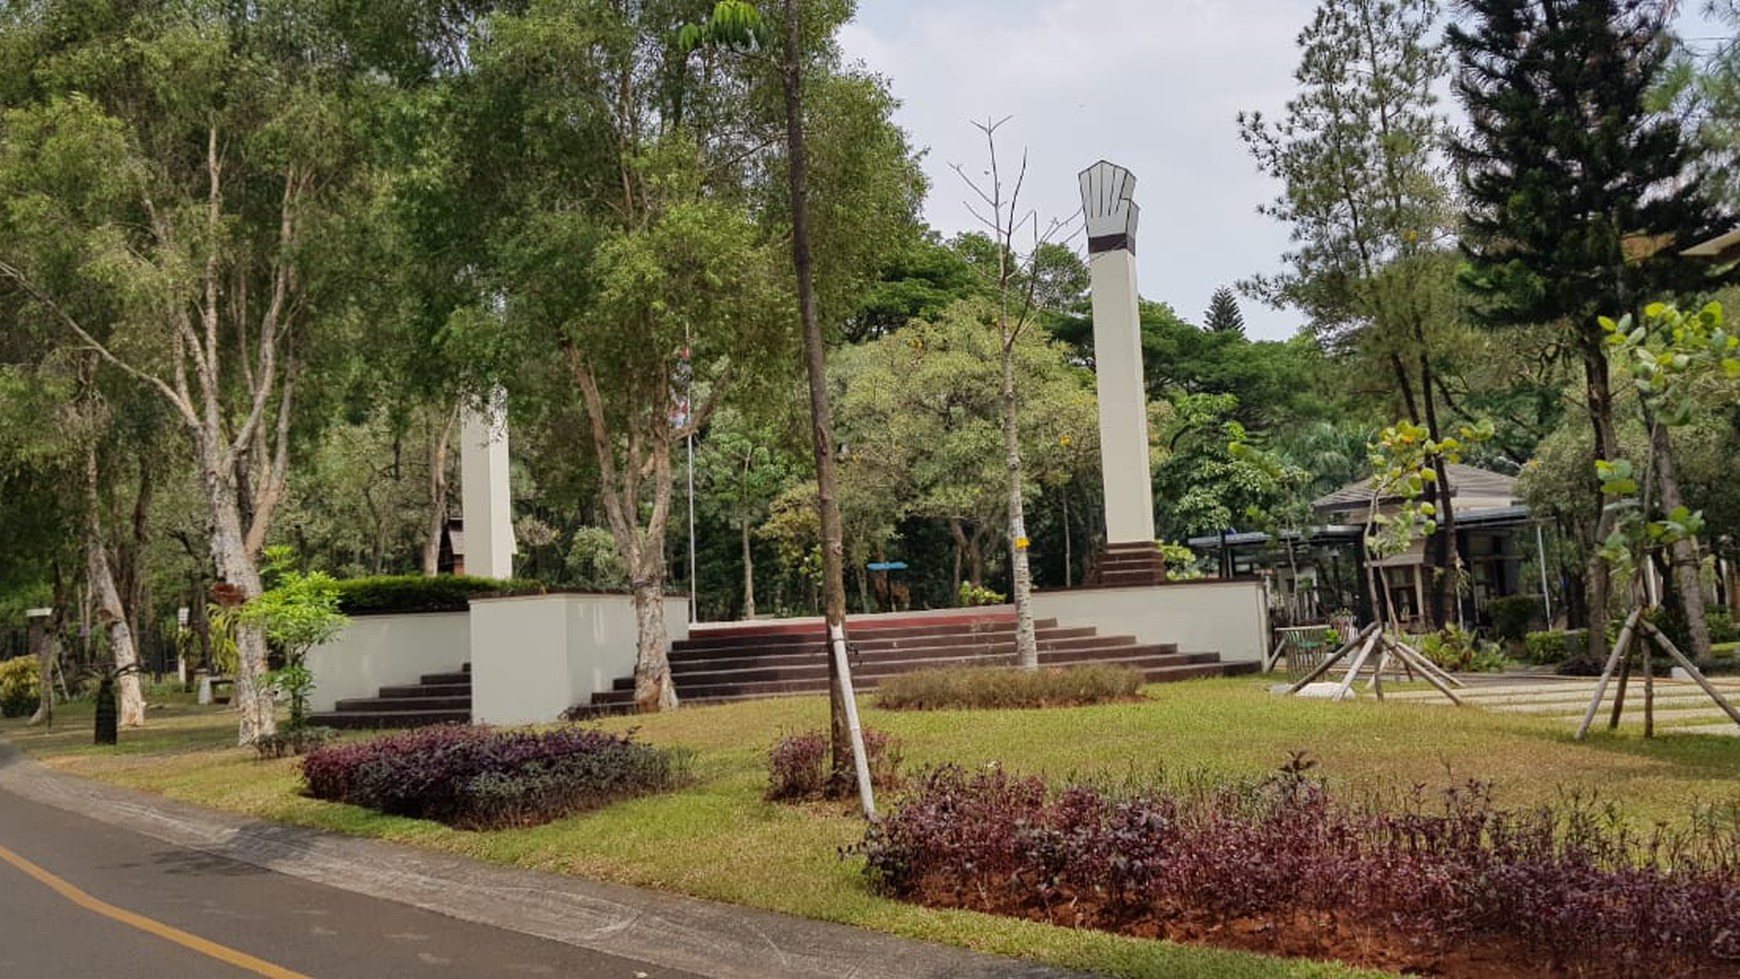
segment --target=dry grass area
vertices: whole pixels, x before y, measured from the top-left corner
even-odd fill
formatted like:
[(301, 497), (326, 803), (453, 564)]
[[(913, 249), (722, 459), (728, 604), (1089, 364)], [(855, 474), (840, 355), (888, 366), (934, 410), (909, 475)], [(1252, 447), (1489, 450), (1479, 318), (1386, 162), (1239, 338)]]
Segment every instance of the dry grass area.
[[(123, 732), (120, 750), (91, 747), (88, 708), (69, 707), (54, 733), (0, 721), (0, 733), (56, 768), (249, 815), (403, 842), (513, 864), (674, 891), (1123, 976), (1242, 977), (1356, 975), (1341, 967), (1146, 941), (958, 911), (935, 911), (874, 896), (864, 886), (857, 862), (839, 858), (838, 849), (862, 838), (862, 824), (845, 804), (782, 805), (765, 801), (767, 749), (778, 736), (826, 726), (826, 699), (803, 697), (682, 710), (664, 715), (610, 720), (609, 729), (637, 728), (646, 741), (695, 749), (695, 786), (530, 829), (475, 834), (303, 797), (295, 759), (262, 762), (233, 744), (235, 715), (176, 701), (153, 713), (145, 732)], [(1740, 767), (1740, 739), (1680, 734), (1646, 741), (1632, 733), (1600, 734), (1578, 745), (1562, 725), (1534, 718), (1423, 704), (1356, 702), (1340, 704), (1271, 696), (1262, 677), (1149, 686), (1138, 702), (1033, 711), (884, 711), (864, 703), (864, 721), (902, 740), (909, 770), (929, 764), (1002, 765), (1022, 773), (1120, 779), (1154, 772), (1252, 774), (1274, 771), (1294, 751), (1308, 751), (1325, 777), (1343, 786), (1382, 792), (1446, 786), (1474, 779), (1492, 782), (1500, 805), (1546, 801), (1564, 792), (1596, 792), (1641, 824), (1684, 819), (1695, 803), (1734, 799)]]

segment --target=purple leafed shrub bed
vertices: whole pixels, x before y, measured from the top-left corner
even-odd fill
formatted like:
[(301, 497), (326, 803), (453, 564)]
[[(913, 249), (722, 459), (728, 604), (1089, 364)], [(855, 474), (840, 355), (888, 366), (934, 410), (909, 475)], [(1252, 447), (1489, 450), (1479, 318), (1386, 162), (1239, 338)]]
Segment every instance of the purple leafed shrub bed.
[(633, 733), (618, 735), (595, 729), (574, 727), (535, 732), (455, 725), (426, 728), (351, 744), (322, 748), (304, 757), (302, 770), (309, 794), (320, 799), (357, 805), (395, 815), (434, 820), (462, 829), (487, 829), (536, 825), (623, 799), (671, 789), (688, 781), (689, 757), (682, 751), (657, 748), (634, 740)]
[(857, 848), (873, 885), (883, 893), (937, 907), (964, 908), (1062, 924), (1279, 954), (1338, 959), (1367, 967), (1440, 975), (1624, 977), (1740, 975), (1740, 822), (1706, 813), (1688, 829), (1636, 832), (1610, 811), (1579, 798), (1539, 809), (1498, 809), (1485, 785), (1475, 782), (1429, 799), (1422, 791), (1389, 803), (1341, 801), (1295, 763), (1274, 779), (1233, 786), (1198, 781), (1164, 788), (1114, 792), (1081, 785), (1053, 792), (1041, 779), (947, 767), (929, 771)]
[[(820, 730), (781, 737), (768, 752), (769, 787), (765, 797), (771, 801), (797, 802), (854, 795), (857, 791), (856, 768), (850, 769), (845, 778), (836, 780), (831, 776), (827, 735)], [(865, 728), (862, 732), (871, 784), (877, 791), (889, 791), (899, 788), (902, 783), (900, 767), (904, 759), (900, 741), (883, 731)]]

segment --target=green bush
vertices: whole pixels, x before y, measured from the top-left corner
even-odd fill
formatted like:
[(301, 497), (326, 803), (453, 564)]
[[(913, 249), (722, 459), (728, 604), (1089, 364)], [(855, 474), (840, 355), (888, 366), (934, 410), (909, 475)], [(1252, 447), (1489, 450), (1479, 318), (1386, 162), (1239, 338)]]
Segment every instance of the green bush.
[(503, 580), (456, 576), (429, 577), (406, 575), (350, 579), (337, 582), (339, 611), (347, 615), (423, 612), (467, 611), (470, 598), (525, 594), (544, 594), (545, 588), (541, 582), (522, 579)]
[(1490, 601), (1487, 606), (1496, 636), (1501, 639), (1521, 642), (1525, 640), (1529, 627), (1543, 607), (1539, 596), (1515, 595), (1497, 598)]
[(1447, 670), (1462, 672), (1501, 672), (1509, 662), (1502, 649), (1495, 643), (1481, 641), (1470, 632), (1453, 625), (1442, 630), (1418, 637), (1417, 649), (1435, 664)]
[(957, 597), (957, 606), (968, 607), (1003, 604), (1006, 600), (1006, 596), (989, 588), (976, 585), (969, 581), (962, 581)]
[(877, 705), (884, 709), (1027, 708), (1088, 705), (1128, 699), (1135, 696), (1146, 678), (1140, 670), (1097, 665), (1087, 665), (1067, 668), (1051, 668), (1034, 671), (996, 667), (963, 667), (923, 671), (884, 678), (877, 688)]
[(27, 716), (33, 713), (39, 705), (38, 662), (34, 657), (24, 656), (0, 662), (0, 717), (10, 718)]
[(1707, 623), (1711, 644), (1722, 644), (1740, 641), (1740, 628), (1737, 628), (1730, 611), (1726, 606), (1710, 605), (1706, 613)]
[(1586, 630), (1552, 631), (1530, 632), (1525, 637), (1524, 644), (1530, 662), (1541, 664), (1561, 663), (1579, 657), (1586, 648)]

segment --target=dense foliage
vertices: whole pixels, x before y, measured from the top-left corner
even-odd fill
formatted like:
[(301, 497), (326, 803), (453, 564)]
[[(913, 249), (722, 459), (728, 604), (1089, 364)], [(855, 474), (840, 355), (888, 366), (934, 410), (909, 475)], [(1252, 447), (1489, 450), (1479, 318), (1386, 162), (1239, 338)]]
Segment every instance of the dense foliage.
[(623, 799), (676, 787), (688, 779), (687, 757), (681, 752), (640, 743), (633, 737), (573, 726), (544, 731), (509, 731), (458, 725), (435, 727), (317, 750), (303, 758), (302, 770), (309, 794), (319, 799), (361, 806), (394, 815), (439, 821), (459, 828), (480, 829), (536, 825)]
[(903, 802), (870, 828), (860, 848), (868, 878), (883, 893), (923, 903), (1152, 936), (1228, 942), (1245, 933), (1265, 935), (1265, 946), (1396, 970), (1482, 974), (1481, 961), (1526, 962), (1535, 973), (1597, 977), (1723, 974), (1740, 962), (1740, 824), (1715, 812), (1691, 829), (1639, 832), (1586, 798), (1530, 809), (1499, 809), (1485, 784), (1471, 782), (1432, 799), (1420, 791), (1393, 804), (1343, 799), (1304, 772), (1310, 763), (1295, 759), (1279, 777), (1241, 784), (1201, 779), (1118, 792), (1079, 784), (1053, 792), (1038, 778), (946, 767), (929, 772)]
[(1526, 633), (1524, 642), (1528, 658), (1532, 663), (1543, 664), (1561, 663), (1579, 657), (1585, 652), (1586, 634), (1584, 630), (1557, 630)]

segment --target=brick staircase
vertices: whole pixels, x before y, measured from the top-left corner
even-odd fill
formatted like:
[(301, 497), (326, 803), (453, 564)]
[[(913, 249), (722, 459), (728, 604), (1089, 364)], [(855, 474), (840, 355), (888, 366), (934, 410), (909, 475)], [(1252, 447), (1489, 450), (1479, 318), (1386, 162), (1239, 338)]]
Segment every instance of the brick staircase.
[[(677, 692), (683, 704), (720, 703), (775, 696), (826, 693), (827, 662), (820, 621), (812, 620), (718, 624), (693, 627), (689, 639), (674, 643), (669, 659)], [(882, 677), (931, 668), (970, 665), (1013, 665), (1015, 656), (1015, 612), (1006, 605), (984, 609), (851, 617), (847, 622), (856, 690), (873, 690)], [(1251, 672), (1258, 664), (1225, 664), (1216, 653), (1181, 653), (1174, 644), (1143, 644), (1128, 636), (1101, 636), (1094, 627), (1065, 627), (1050, 619), (1036, 622), (1042, 667), (1093, 663), (1142, 669), (1150, 683)], [(614, 689), (596, 694), (592, 704), (601, 711), (632, 705), (633, 678), (616, 680)]]
[(333, 711), (312, 713), (309, 718), (310, 724), (343, 729), (405, 728), (447, 723), (469, 723), (471, 719), (472, 683), (469, 662), (456, 672), (421, 675), (419, 683), (382, 687), (377, 697), (338, 700)]

